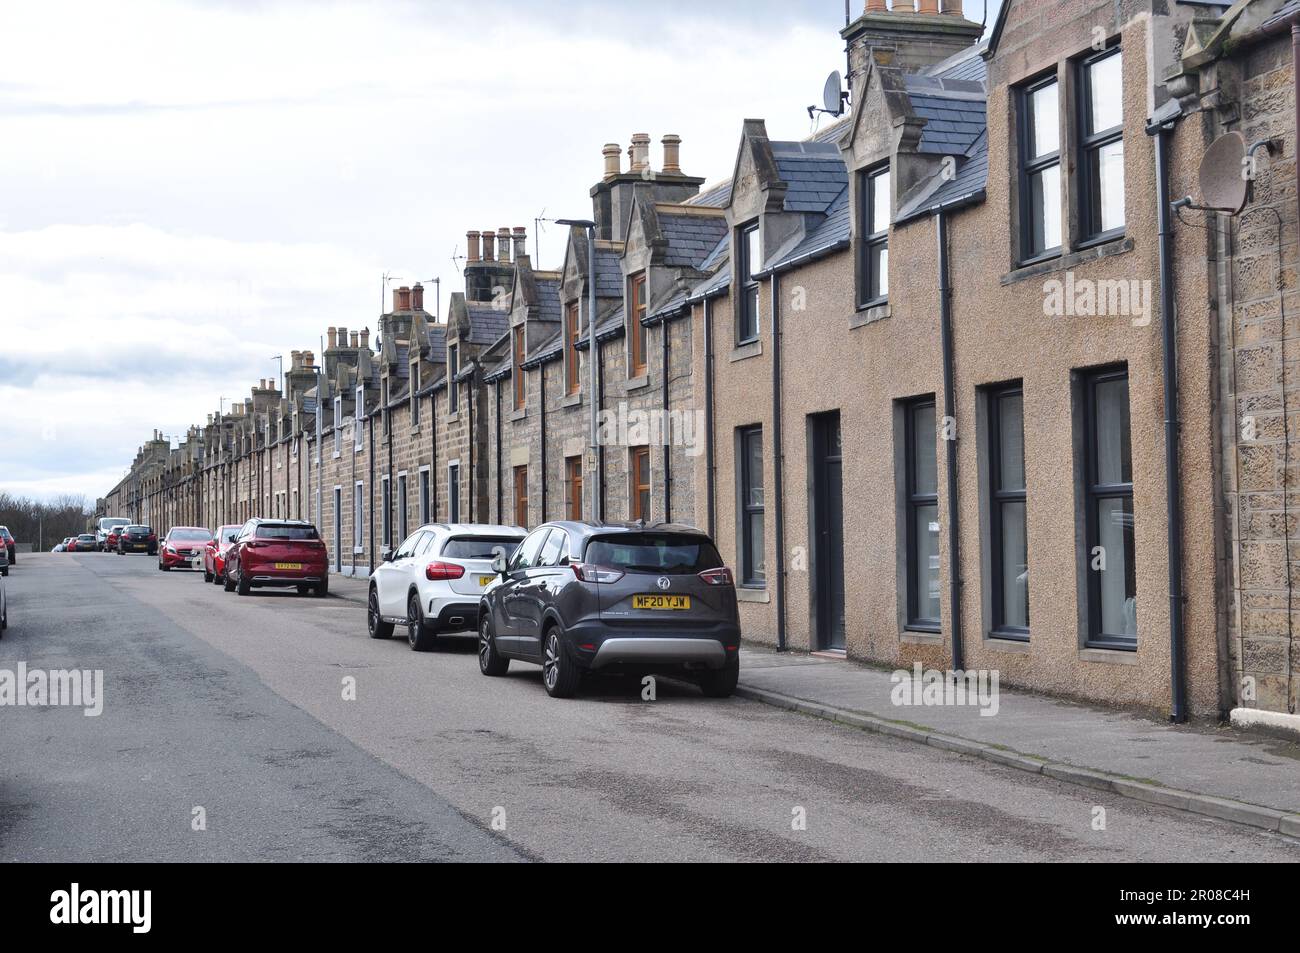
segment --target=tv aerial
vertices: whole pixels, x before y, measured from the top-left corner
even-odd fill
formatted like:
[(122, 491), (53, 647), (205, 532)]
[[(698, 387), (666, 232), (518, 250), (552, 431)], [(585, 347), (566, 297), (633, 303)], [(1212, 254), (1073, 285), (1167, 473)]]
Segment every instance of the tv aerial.
[(823, 113), (838, 117), (844, 114), (849, 97), (849, 93), (843, 89), (843, 80), (840, 71), (833, 71), (827, 78), (823, 92), (823, 103), (821, 107), (814, 105), (808, 106), (808, 112), (810, 119), (814, 119), (818, 113)]

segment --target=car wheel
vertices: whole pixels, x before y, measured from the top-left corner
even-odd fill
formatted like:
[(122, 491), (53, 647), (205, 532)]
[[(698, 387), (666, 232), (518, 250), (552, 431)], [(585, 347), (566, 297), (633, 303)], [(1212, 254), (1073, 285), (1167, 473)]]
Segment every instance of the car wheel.
[(8, 577), (9, 573), (9, 569), (6, 565), (6, 567), (0, 568), (0, 576)]
[(206, 568), (205, 564), (204, 575), (204, 583), (212, 583), (214, 580), (214, 574)]
[(732, 696), (737, 686), (739, 669), (739, 660), (738, 653), (728, 653), (727, 661), (723, 668), (715, 670), (708, 670), (701, 675), (699, 682), (701, 688), (706, 696), (714, 698), (724, 698)]
[(313, 594), (317, 598), (324, 598), (328, 596), (329, 592), (329, 583), (327, 578), (315, 585)]
[(297, 594), (301, 596), (307, 596), (312, 586), (305, 584), (301, 584), (296, 587)]
[(553, 624), (547, 631), (544, 637), (543, 666), (543, 683), (548, 694), (555, 698), (570, 698), (577, 692), (581, 676), (577, 666), (569, 656), (559, 626)]
[(480, 621), (478, 651), (480, 670), (483, 675), (491, 677), (499, 677), (505, 675), (509, 669), (510, 660), (501, 656), (497, 651), (488, 613), (484, 610), (481, 623)]
[(234, 584), (228, 572), (223, 577), (223, 587), (225, 592), (232, 592), (235, 588)]
[(408, 599), (407, 615), (408, 641), (412, 650), (418, 652), (431, 652), (437, 639), (436, 633), (431, 627), (425, 624), (418, 595), (413, 592)]
[(251, 592), (251, 586), (246, 576), (242, 572), (236, 587), (237, 591), (240, 596), (248, 596)]
[(369, 591), (367, 610), (367, 625), (370, 638), (378, 640), (390, 639), (393, 632), (393, 624), (384, 622), (380, 614), (376, 587), (372, 586)]

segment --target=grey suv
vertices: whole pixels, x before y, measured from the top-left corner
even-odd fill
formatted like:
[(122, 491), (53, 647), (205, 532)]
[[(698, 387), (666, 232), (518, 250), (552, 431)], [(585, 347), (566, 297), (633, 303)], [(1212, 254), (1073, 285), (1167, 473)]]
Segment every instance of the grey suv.
[(618, 671), (685, 673), (695, 678), (708, 696), (725, 697), (732, 694), (738, 680), (740, 629), (734, 580), (707, 534), (693, 528), (666, 524), (563, 522), (548, 523), (531, 532), (508, 561), (499, 556), (492, 566), (500, 578), (481, 597), (479, 616), (479, 663), (484, 676), (504, 675), (512, 659), (542, 665), (544, 687), (552, 697), (572, 697), (586, 671)]

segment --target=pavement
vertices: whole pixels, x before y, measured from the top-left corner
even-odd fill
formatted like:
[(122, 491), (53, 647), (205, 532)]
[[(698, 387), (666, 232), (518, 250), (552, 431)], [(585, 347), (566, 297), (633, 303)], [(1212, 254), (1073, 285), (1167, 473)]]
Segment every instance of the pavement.
[[(403, 640), (368, 639), (362, 607), (345, 598), (324, 600), (277, 592), (227, 593), (189, 572), (159, 573), (154, 559), (98, 554), (35, 554), (8, 577), (11, 626), (0, 641), (0, 670), (90, 667), (103, 672), (103, 713), (89, 718), (75, 708), (0, 706), (0, 860), (133, 860), (976, 861), (1180, 861), (1297, 862), (1300, 842), (1275, 832), (1141, 801), (901, 737), (813, 719), (745, 698), (707, 699), (694, 686), (662, 678), (650, 697), (635, 678), (595, 678), (570, 702), (547, 697), (536, 666), (513, 665), (505, 678), (484, 678), (478, 670), (473, 637), (444, 637), (431, 653), (412, 653)], [(790, 665), (792, 658), (747, 652), (745, 666), (758, 677), (762, 663)]]
[[(742, 652), (740, 691), (742, 697), (858, 728), (958, 752), (1025, 771), (1150, 802), (1300, 836), (1300, 745), (1271, 735), (1257, 734), (1229, 726), (1173, 725), (1141, 713), (1083, 705), (999, 686), (997, 714), (983, 717), (978, 706), (895, 706), (893, 672), (853, 662), (802, 653), (780, 653), (749, 644)], [(365, 605), (368, 579), (335, 576), (330, 583), (335, 596)]]

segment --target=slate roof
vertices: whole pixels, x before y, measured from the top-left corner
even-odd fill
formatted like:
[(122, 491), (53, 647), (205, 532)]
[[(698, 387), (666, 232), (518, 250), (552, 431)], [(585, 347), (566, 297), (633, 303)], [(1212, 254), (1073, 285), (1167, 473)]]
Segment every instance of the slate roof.
[(729, 206), (732, 189), (732, 179), (727, 180), (708, 187), (703, 192), (681, 203), (687, 205), (722, 208)]
[(781, 179), (788, 185), (784, 207), (785, 211), (822, 213), (835, 200), (847, 182), (847, 172), (838, 147), (832, 143), (775, 141), (770, 144)]
[(964, 153), (986, 127), (986, 101), (983, 83), (979, 81), (950, 79), (910, 74), (904, 80), (915, 115), (928, 120), (922, 131), (918, 152), (951, 155)]
[(560, 298), (561, 282), (558, 278), (539, 278), (536, 282), (538, 297), (538, 319), (543, 321), (559, 323), (562, 319), (562, 310)]
[(437, 325), (429, 324), (427, 334), (428, 360), (433, 363), (444, 363), (446, 359), (446, 337), (447, 329), (445, 325)]
[(719, 242), (728, 232), (726, 220), (720, 216), (678, 215), (660, 212), (658, 216), (661, 232), (669, 244), (664, 263), (670, 267), (686, 267), (698, 269), (716, 248)]
[(815, 258), (836, 249), (848, 246), (851, 234), (849, 194), (847, 183), (828, 208), (826, 219), (814, 228), (792, 249), (777, 260), (768, 270), (773, 271), (781, 270), (803, 260)]
[[(987, 65), (983, 54), (987, 47), (986, 41), (967, 48), (921, 71), (925, 75), (960, 80), (969, 80), (984, 83), (986, 79)], [(1300, 0), (1295, 1), (1300, 5)]]
[(704, 271), (709, 271), (716, 267), (719, 262), (726, 262), (729, 252), (730, 233), (728, 229), (723, 234), (718, 244), (703, 261), (699, 268)]
[(508, 311), (494, 307), (487, 303), (467, 303), (467, 309), (470, 320), (469, 341), (474, 344), (489, 345), (496, 342), (509, 328), (510, 315)]
[[(624, 331), (625, 311), (621, 306), (612, 311), (605, 320), (597, 325), (596, 332), (597, 340), (602, 343), (622, 335)], [(575, 345), (580, 351), (589, 349), (589, 337), (584, 336)]]
[(598, 248), (596, 255), (596, 284), (598, 297), (623, 298), (623, 274), (621, 266), (621, 253), (616, 251)]
[(703, 300), (721, 293), (729, 287), (731, 274), (729, 263), (726, 263), (711, 277), (701, 282), (692, 289), (688, 300), (692, 302)]

